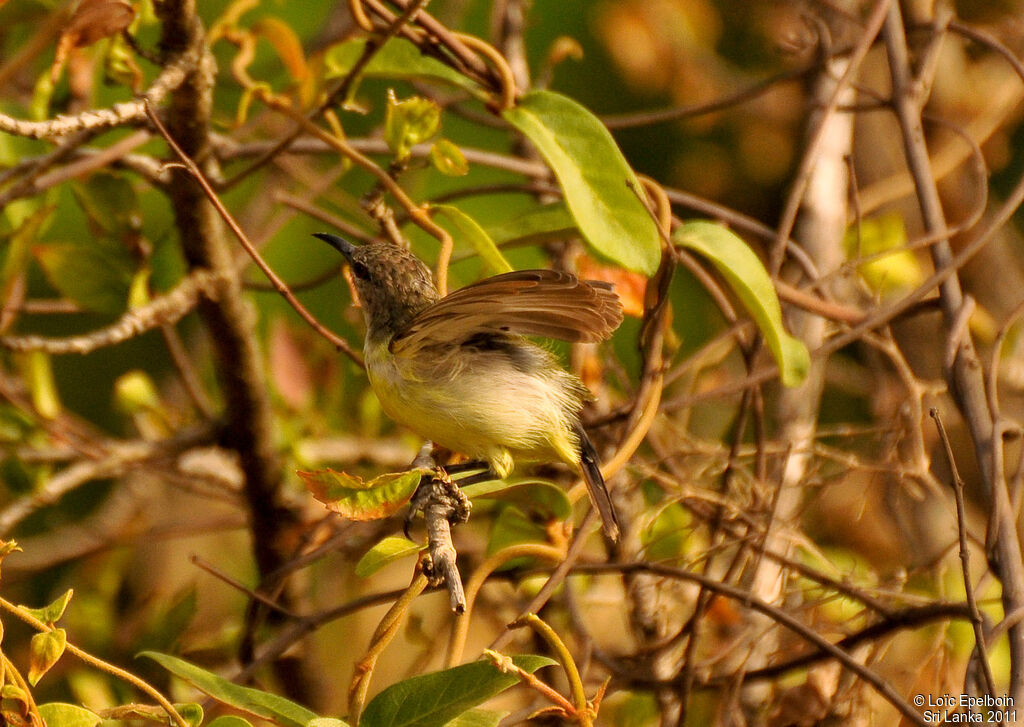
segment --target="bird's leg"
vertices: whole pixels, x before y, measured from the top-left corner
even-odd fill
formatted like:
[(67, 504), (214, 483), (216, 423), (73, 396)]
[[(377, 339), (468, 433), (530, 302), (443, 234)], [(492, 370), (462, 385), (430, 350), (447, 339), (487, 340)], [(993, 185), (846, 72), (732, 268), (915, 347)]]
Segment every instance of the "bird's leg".
[(403, 531), (408, 539), (413, 518), (420, 512), (426, 513), (429, 507), (442, 515), (453, 525), (467, 522), (472, 506), (470, 501), (460, 488), (463, 482), (455, 483), (445, 468), (436, 465), (432, 472), (422, 476), (419, 484), (410, 501), (409, 508), (403, 527)]

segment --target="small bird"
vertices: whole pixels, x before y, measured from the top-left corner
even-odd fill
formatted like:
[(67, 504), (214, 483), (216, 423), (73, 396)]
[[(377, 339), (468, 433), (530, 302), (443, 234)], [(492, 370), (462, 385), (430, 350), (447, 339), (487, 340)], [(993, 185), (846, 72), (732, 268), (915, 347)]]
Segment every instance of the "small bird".
[(576, 342), (594, 342), (607, 339), (623, 320), (622, 306), (610, 283), (580, 280), (570, 273), (547, 270), (516, 271), (487, 278), (441, 298), (427, 266), (408, 250), (389, 242), (357, 246), (331, 233), (314, 233), (344, 255), (350, 267), (367, 326), (364, 350), (367, 375), (386, 414), (434, 443), (485, 463), (498, 479), (510, 474), (515, 462), (564, 462), (582, 476), (601, 517), (605, 535), (614, 542), (620, 536), (617, 518), (599, 466), (597, 453), (580, 423), (581, 406), (592, 396), (578, 377), (564, 370), (552, 353), (524, 337), (530, 335)]

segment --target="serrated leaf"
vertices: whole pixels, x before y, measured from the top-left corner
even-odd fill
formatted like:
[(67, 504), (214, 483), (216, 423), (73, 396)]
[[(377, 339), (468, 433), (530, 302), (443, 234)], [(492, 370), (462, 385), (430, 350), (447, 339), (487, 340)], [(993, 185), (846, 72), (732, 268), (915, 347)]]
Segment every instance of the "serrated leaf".
[(783, 324), (780, 304), (770, 277), (760, 260), (744, 241), (726, 227), (707, 221), (698, 220), (684, 223), (673, 233), (672, 242), (695, 252), (712, 263), (753, 318), (775, 359), (780, 371), (780, 379), (785, 386), (797, 386), (803, 381), (809, 369), (810, 359), (806, 346), (802, 342), (788, 334)]
[(554, 172), (563, 190), (567, 205), (585, 239), (601, 255), (627, 268), (651, 276), (657, 270), (661, 256), (661, 240), (657, 226), (637, 194), (642, 194), (639, 183), (608, 130), (590, 111), (568, 97), (549, 91), (533, 91), (522, 97), (514, 108), (504, 111), (503, 116), (535, 145)]
[(495, 274), (510, 272), (513, 268), (503, 256), (495, 243), (487, 233), (474, 219), (467, 215), (456, 207), (449, 205), (441, 204), (430, 207), (435, 220), (449, 231), (456, 239), (469, 245), (480, 257), (491, 271)]
[(438, 171), (447, 176), (463, 176), (469, 173), (469, 164), (460, 148), (448, 139), (439, 139), (430, 147), (430, 160)]
[(387, 565), (391, 563), (422, 551), (426, 546), (414, 542), (403, 537), (388, 536), (374, 545), (370, 550), (366, 552), (356, 565), (355, 570), (356, 575), (363, 578), (368, 577)]
[(393, 91), (389, 89), (386, 110), (384, 138), (398, 161), (406, 160), (410, 154), (411, 147), (432, 137), (439, 130), (441, 113), (438, 104), (431, 100), (418, 96), (398, 100)]
[(35, 247), (35, 254), (51, 284), (65, 296), (73, 300), (85, 309), (98, 312), (117, 314), (125, 310), (134, 271), (134, 263), (124, 248), (119, 245), (104, 243), (100, 238), (86, 241), (52, 243)]
[(490, 480), (472, 484), (462, 488), (464, 494), (472, 500), (483, 499), (497, 499), (502, 502), (513, 503), (527, 512), (532, 512), (544, 519), (566, 520), (572, 515), (572, 505), (564, 489), (546, 480), (528, 477), (502, 480)]
[(63, 615), (69, 602), (73, 595), (73, 589), (68, 589), (65, 593), (43, 608), (37, 609), (25, 608), (31, 614), (37, 619), (48, 625), (56, 623)]
[(66, 645), (66, 631), (59, 628), (54, 630), (35, 634), (30, 641), (30, 653), (28, 679), (30, 685), (35, 686), (45, 673), (56, 664), (64, 652)]
[[(374, 56), (363, 71), (364, 77), (371, 77), (406, 80), (436, 80), (457, 86), (478, 95), (482, 92), (477, 84), (438, 60), (421, 54), (418, 48), (409, 41), (399, 38), (392, 38)], [(346, 75), (351, 71), (362, 55), (367, 41), (362, 38), (333, 45), (325, 52), (324, 61), (326, 70), (325, 77), (329, 79)]]
[(96, 714), (85, 708), (70, 704), (54, 702), (39, 705), (38, 709), (39, 713), (47, 727), (94, 727), (104, 720)]
[(280, 696), (252, 688), (237, 685), (204, 669), (179, 658), (157, 652), (145, 651), (139, 655), (153, 660), (172, 673), (218, 701), (257, 716), (277, 721), (288, 727), (303, 727), (318, 716), (304, 707)]
[(310, 472), (298, 471), (298, 475), (305, 483), (308, 490), (329, 509), (351, 520), (364, 521), (388, 517), (398, 511), (412, 496), (419, 483), (421, 476), (431, 471), (427, 469), (416, 469), (399, 473), (384, 473), (367, 482), (360, 477), (329, 469)]
[[(360, 719), (360, 727), (433, 727), (443, 725), (519, 682), (515, 674), (505, 674), (488, 661), (478, 661), (449, 669), (413, 677), (394, 684), (380, 692), (367, 706)], [(542, 656), (525, 655), (513, 657), (513, 663), (531, 674), (541, 667), (556, 664), (554, 660)]]

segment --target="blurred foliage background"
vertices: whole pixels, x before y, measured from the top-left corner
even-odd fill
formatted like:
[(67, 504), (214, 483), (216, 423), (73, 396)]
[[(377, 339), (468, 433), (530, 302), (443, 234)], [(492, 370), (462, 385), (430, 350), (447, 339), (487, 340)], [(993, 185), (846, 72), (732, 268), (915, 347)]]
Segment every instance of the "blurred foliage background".
[[(366, 476), (405, 469), (422, 444), (383, 415), (361, 369), (308, 327), (231, 240), (269, 412), (271, 446), (281, 465), (274, 533), (256, 527), (226, 412), (234, 371), (197, 313), (85, 355), (17, 351), (16, 338), (84, 335), (173, 290), (193, 268), (160, 163), (172, 159), (163, 140), (139, 123), (88, 136), (51, 164), (33, 167), (62, 141), (0, 133), (0, 481), (0, 534), (23, 548), (4, 560), (0, 596), (37, 607), (75, 589), (61, 624), (78, 647), (140, 675), (179, 700), (196, 694), (135, 653), (155, 648), (233, 678), (301, 618), (408, 585), (413, 559), (398, 560), (367, 579), (354, 574), (355, 562), (382, 537), (399, 534), (401, 517), (355, 524), (324, 511), (294, 473), (328, 466)], [(672, 282), (662, 407), (645, 441), (615, 485), (629, 527), (623, 546), (610, 550), (591, 532), (580, 564), (618, 563), (623, 571), (573, 576), (541, 614), (569, 642), (590, 694), (611, 678), (599, 724), (894, 724), (898, 713), (878, 692), (822, 658), (774, 673), (768, 669), (814, 650), (805, 641), (731, 600), (668, 575), (628, 573), (625, 564), (657, 564), (685, 569), (746, 590), (834, 642), (877, 624), (892, 624), (848, 649), (901, 695), (962, 693), (975, 636), (967, 616), (949, 468), (927, 409), (944, 416), (966, 486), (972, 581), (988, 623), (1004, 618), (1000, 578), (987, 565), (985, 543), (990, 508), (969, 433), (948, 385), (948, 328), (933, 297), (821, 357), (806, 442), (795, 436), (776, 380), (745, 388), (737, 383), (769, 363), (750, 325), (735, 324), (697, 271), (682, 266)], [(723, 219), (769, 266), (774, 235), (806, 155), (817, 78), (856, 47), (875, 3), (699, 0), (433, 0), (427, 10), (445, 26), (489, 40), (534, 87), (549, 87), (579, 101), (605, 122), (633, 168), (668, 189), (678, 217)], [(360, 34), (345, 3), (205, 0), (196, 4), (217, 65), (208, 130), (218, 194), (269, 264), (322, 323), (358, 349), (364, 330), (335, 253), (309, 237), (339, 221), (346, 235), (381, 236), (364, 203), (377, 181), (367, 172), (304, 140), (255, 171), (248, 165), (292, 130), (292, 122), (238, 84), (239, 37), (252, 42), (247, 76), (305, 109), (330, 85), (329, 49)], [(1024, 47), (1020, 2), (903, 3), (904, 18), (928, 93), (926, 127), (934, 174), (950, 224), (984, 224), (1019, 184), (1024, 167), (1021, 78), (994, 50), (953, 31), (931, 46), (928, 22), (944, 13), (995, 36), (1018, 57)], [(838, 159), (850, 183), (834, 201), (843, 220), (829, 283), (815, 289), (789, 257), (775, 278), (861, 315), (902, 299), (933, 271), (897, 120), (886, 105), (891, 81), (881, 40), (868, 51), (837, 114), (853, 121), (852, 144)], [(369, 75), (339, 118), (345, 134), (386, 168), (391, 159), (382, 140), (387, 94), (430, 96), (443, 108), (440, 134), (464, 151), (469, 174), (449, 177), (417, 155), (398, 180), (416, 202), (455, 204), (499, 240), (527, 214), (560, 196), (537, 155), (480, 103), (450, 86)], [(59, 55), (72, 6), (53, 0), (0, 0), (0, 113), (19, 119), (46, 119), (130, 101), (160, 70), (137, 49), (158, 49), (166, 25), (148, 1), (104, 5), (104, 20), (117, 24), (113, 6), (130, 6), (134, 50), (116, 29)], [(1017, 319), (1024, 289), (1018, 221), (1011, 219), (959, 273), (975, 305), (966, 325), (997, 388), (1002, 417), (1018, 421), (1024, 384)], [(327, 716), (346, 714), (346, 685), (389, 601), (383, 598), (322, 622), (244, 676)], [(601, 348), (556, 348), (598, 397), (586, 418), (603, 453), (612, 452), (644, 377), (640, 317), (636, 314)], [(443, 591), (420, 596), (397, 640), (381, 657), (372, 690), (442, 665), (452, 617)], [(515, 542), (564, 542), (566, 536), (521, 508), (481, 504), (455, 537), (466, 579), (499, 547)], [(465, 658), (475, 658), (533, 596), (551, 568), (521, 559), (488, 580), (474, 611)], [(528, 239), (502, 250), (515, 268), (559, 266), (615, 280), (628, 308), (642, 310), (644, 280), (592, 255), (575, 235)], [(127, 684), (65, 655), (32, 690), (38, 703), (61, 701), (107, 710), (139, 699)], [(4, 615), (3, 654), (22, 669), (30, 660), (31, 629)], [(457, 239), (449, 287), (458, 288), (489, 272)], [(989, 647), (999, 694), (1013, 689), (1006, 638)], [(439, 246), (396, 208), (402, 232), (431, 265)], [(1005, 463), (1014, 508), (1020, 506), (1020, 446), (1008, 436)], [(273, 537), (281, 573), (261, 572), (252, 553), (261, 537)], [(788, 511), (777, 489), (795, 455), (805, 460)], [(514, 651), (540, 654), (547, 646), (519, 633)], [(524, 689), (501, 704), (509, 712), (537, 702)], [(281, 610), (260, 607), (249, 595), (262, 584)], [(847, 332), (856, 320), (832, 317), (824, 338)], [(971, 243), (974, 226), (961, 226), (952, 240), (954, 252)], [(766, 559), (780, 570), (763, 583)], [(797, 309), (782, 295), (789, 324)], [(567, 472), (542, 473), (568, 484)], [(87, 165), (111, 148), (110, 161)], [(521, 12), (521, 28), (503, 25)]]

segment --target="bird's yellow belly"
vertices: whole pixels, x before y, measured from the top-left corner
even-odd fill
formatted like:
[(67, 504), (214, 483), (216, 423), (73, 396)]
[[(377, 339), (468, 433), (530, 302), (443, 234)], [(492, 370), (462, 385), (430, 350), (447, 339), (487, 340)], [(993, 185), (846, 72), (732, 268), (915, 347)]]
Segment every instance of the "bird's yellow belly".
[(421, 367), (407, 360), (398, 360), (383, 346), (367, 346), (366, 364), (370, 382), (385, 412), (394, 420), (435, 443), (473, 458), (487, 461), (503, 477), (514, 460), (578, 462), (577, 445), (565, 409), (564, 395), (556, 382), (545, 377), (529, 376), (510, 367), (496, 370), (489, 366), (486, 376), (468, 367), (453, 372), (435, 372), (434, 376), (424, 377)]

